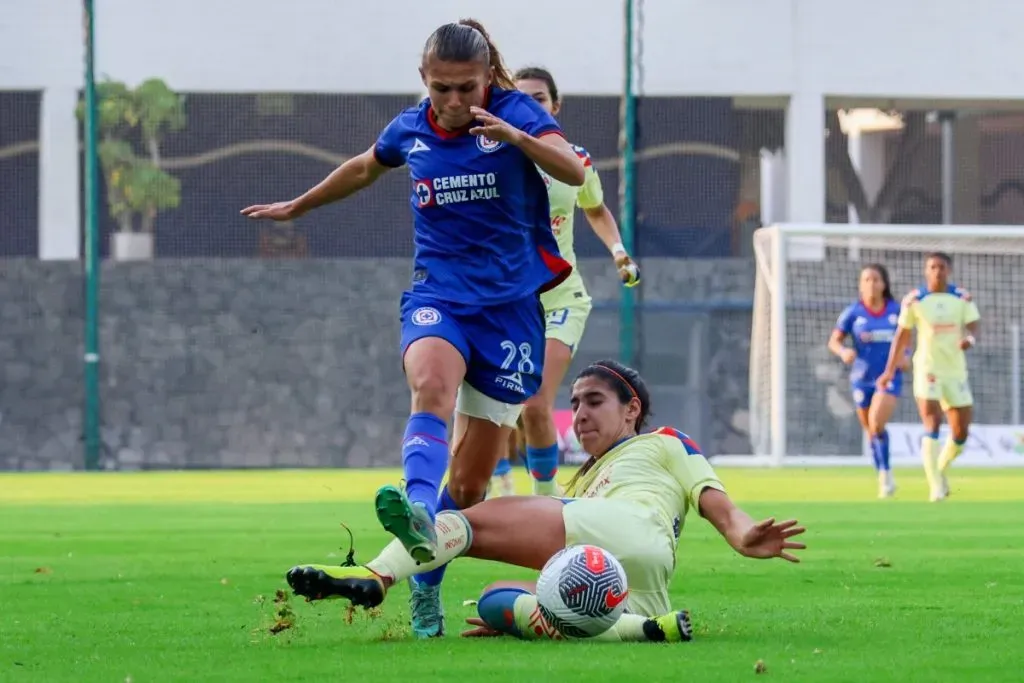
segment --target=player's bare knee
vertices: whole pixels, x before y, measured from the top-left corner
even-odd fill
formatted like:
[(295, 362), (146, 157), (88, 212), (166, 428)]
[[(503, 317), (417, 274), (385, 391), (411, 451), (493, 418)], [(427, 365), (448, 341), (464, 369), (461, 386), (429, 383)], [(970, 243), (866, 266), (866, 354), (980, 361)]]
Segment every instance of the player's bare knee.
[(412, 412), (426, 412), (436, 415), (451, 415), (454, 411), (455, 407), (457, 384), (450, 381), (442, 374), (428, 369), (414, 374), (409, 374), (408, 381), (412, 396)]
[(490, 476), (485, 477), (482, 481), (477, 481), (469, 476), (464, 475), (457, 478), (453, 477), (449, 479), (447, 486), (449, 494), (453, 500), (459, 507), (463, 509), (471, 507), (483, 501), (486, 495), (487, 486)]

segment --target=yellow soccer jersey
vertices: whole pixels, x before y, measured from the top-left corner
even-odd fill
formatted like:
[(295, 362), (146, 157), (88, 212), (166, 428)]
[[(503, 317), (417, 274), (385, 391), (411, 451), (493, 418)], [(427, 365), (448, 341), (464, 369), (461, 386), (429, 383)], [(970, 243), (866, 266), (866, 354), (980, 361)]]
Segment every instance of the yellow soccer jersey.
[(551, 229), (557, 241), (561, 255), (574, 266), (573, 272), (564, 282), (554, 289), (543, 294), (541, 299), (546, 311), (571, 306), (577, 298), (575, 294), (581, 291), (586, 296), (585, 284), (576, 266), (577, 260), (574, 248), (574, 219), (577, 206), (585, 210), (599, 207), (605, 202), (600, 178), (593, 166), (591, 157), (583, 147), (573, 145), (574, 150), (584, 163), (585, 171), (585, 183), (579, 187), (571, 186), (557, 180), (538, 168), (548, 190)]
[(964, 299), (958, 292), (947, 292), (931, 293), (921, 288), (917, 293), (917, 299), (902, 308), (897, 324), (902, 328), (917, 330), (916, 350), (913, 357), (913, 371), (915, 376), (930, 375), (941, 380), (966, 381), (968, 373), (964, 351), (960, 349), (960, 343), (965, 334), (965, 326), (980, 319), (980, 314), (975, 304)]
[(675, 543), (680, 535), (688, 509), (697, 508), (701, 492), (707, 487), (725, 491), (723, 485), (695, 443), (685, 434), (671, 427), (662, 427), (651, 433), (636, 436), (616, 446), (602, 457), (576, 484), (567, 495), (583, 498), (606, 498), (629, 501), (653, 509)]

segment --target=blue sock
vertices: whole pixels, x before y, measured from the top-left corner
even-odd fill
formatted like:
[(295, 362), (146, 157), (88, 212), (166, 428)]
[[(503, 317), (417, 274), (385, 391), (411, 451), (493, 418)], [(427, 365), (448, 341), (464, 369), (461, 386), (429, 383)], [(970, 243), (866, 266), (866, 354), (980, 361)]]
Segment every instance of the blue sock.
[[(433, 570), (414, 576), (416, 582), (434, 586), (439, 585), (443, 579), (448, 565), (446, 564)], [(437, 512), (448, 510), (459, 510), (461, 509), (451, 497), (446, 485), (441, 492), (437, 504)]]
[(878, 471), (882, 470), (881, 461), (880, 443), (877, 435), (871, 435), (870, 440), (871, 451), (874, 468)]
[(557, 443), (547, 447), (539, 448), (527, 447), (527, 463), (532, 477), (537, 481), (546, 482), (553, 480), (557, 473), (558, 469), (558, 447)]
[(436, 512), (438, 490), (448, 465), (449, 446), (447, 440), (447, 425), (445, 421), (434, 415), (427, 413), (415, 413), (410, 416), (403, 439), (403, 465), (407, 496), (412, 503), (425, 505), (432, 518)]
[(512, 468), (511, 463), (508, 458), (502, 458), (497, 464), (493, 473), (493, 476), (503, 476), (511, 472)]
[(890, 464), (890, 445), (888, 432), (884, 430), (876, 436), (879, 446), (879, 468), (883, 471), (888, 471), (891, 469)]

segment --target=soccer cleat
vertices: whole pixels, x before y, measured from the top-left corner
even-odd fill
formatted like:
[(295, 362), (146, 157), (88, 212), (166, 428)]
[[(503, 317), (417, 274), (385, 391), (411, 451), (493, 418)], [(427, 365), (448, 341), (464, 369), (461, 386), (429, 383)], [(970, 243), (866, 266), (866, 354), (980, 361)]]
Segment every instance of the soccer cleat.
[(692, 625), (688, 610), (681, 610), (661, 616), (649, 619), (643, 625), (644, 634), (650, 642), (687, 642), (692, 640), (693, 636)]
[(878, 492), (878, 498), (883, 499), (892, 497), (897, 489), (891, 471), (879, 471)]
[(490, 483), (497, 482), (498, 492), (495, 497), (503, 497), (515, 495), (515, 485), (512, 473), (510, 472), (504, 474), (493, 476)]
[(310, 602), (325, 599), (347, 599), (355, 606), (367, 608), (377, 607), (383, 602), (386, 592), (383, 580), (377, 575), (367, 568), (359, 566), (317, 565), (300, 565), (289, 570), (286, 576), (286, 580), (295, 593)]
[(395, 536), (413, 559), (419, 563), (426, 563), (435, 560), (437, 548), (437, 539), (433, 521), (425, 508), (421, 505), (413, 505), (401, 490), (393, 486), (387, 485), (378, 490), (375, 500), (376, 515), (385, 530)]
[(411, 592), (410, 598), (411, 620), (411, 626), (415, 637), (423, 639), (443, 636), (445, 621), (443, 609), (440, 598), (440, 585), (430, 585), (423, 583), (418, 583), (411, 577), (408, 581)]

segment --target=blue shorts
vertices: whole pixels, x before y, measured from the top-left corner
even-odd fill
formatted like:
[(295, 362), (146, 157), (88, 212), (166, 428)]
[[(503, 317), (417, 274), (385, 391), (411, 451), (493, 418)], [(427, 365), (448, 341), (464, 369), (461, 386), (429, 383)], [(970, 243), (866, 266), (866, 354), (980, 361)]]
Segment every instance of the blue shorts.
[(491, 306), (480, 306), (447, 303), (405, 292), (401, 301), (401, 351), (403, 356), (410, 345), (417, 340), (428, 337), (438, 337), (450, 342), (462, 355), (467, 365), (466, 382), (486, 396), (500, 402), (512, 405), (521, 404), (538, 391), (542, 379), (545, 343), (545, 320), (543, 308), (537, 295), (531, 295), (517, 301)]
[[(861, 409), (865, 409), (869, 407), (877, 390), (877, 384), (873, 383), (858, 383), (852, 385), (852, 394), (854, 402), (857, 408)], [(897, 373), (894, 378), (889, 387), (885, 389), (884, 393), (898, 397), (901, 395), (902, 378), (902, 373)]]

